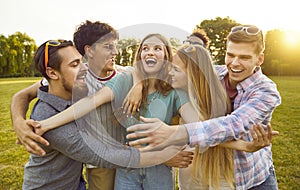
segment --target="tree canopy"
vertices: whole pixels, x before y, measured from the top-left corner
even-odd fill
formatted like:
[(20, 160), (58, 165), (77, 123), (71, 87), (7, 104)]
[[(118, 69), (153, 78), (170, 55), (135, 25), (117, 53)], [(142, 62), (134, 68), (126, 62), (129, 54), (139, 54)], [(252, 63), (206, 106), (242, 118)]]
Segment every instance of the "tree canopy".
[(29, 76), (34, 76), (35, 72), (33, 61), (33, 57), (37, 47), (34, 40), (24, 33), (18, 32), (7, 37), (3, 36), (5, 35), (0, 35), (0, 77), (8, 77)]
[[(265, 60), (262, 66), (263, 72), (269, 75), (300, 75), (300, 69), (299, 65), (300, 59), (300, 33), (293, 34), (277, 29), (268, 31), (264, 31), (266, 47), (265, 52)], [(36, 76), (38, 74), (34, 67), (33, 60), (34, 54), (37, 48), (34, 40), (25, 33), (17, 32), (7, 37), (0, 34), (0, 77), (13, 77)], [(207, 34), (210, 40), (210, 45), (208, 48), (216, 64), (224, 64), (226, 49), (226, 38), (232, 27), (241, 24), (227, 17), (225, 18), (217, 17), (215, 19), (205, 20), (201, 21), (199, 24), (195, 25), (195, 29), (203, 29)], [(117, 63), (124, 66), (128, 65), (132, 65), (134, 58), (140, 39), (130, 38), (119, 40), (118, 45), (119, 53), (116, 59)], [(173, 47), (176, 48), (180, 46), (181, 42), (175, 38), (171, 38), (170, 41)]]

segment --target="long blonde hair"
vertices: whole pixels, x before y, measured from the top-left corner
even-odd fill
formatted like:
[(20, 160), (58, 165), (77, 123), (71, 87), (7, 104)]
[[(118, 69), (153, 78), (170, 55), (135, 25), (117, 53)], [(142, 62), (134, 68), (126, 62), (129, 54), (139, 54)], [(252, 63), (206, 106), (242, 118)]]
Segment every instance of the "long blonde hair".
[[(191, 103), (196, 111), (198, 112), (199, 120), (206, 120), (217, 117), (226, 115), (226, 114), (230, 113), (230, 102), (225, 90), (217, 76), (213, 66), (211, 57), (208, 51), (204, 48), (200, 46), (185, 46), (177, 51), (177, 54), (186, 66), (188, 79), (188, 90)], [(197, 180), (201, 180), (201, 183), (207, 186), (219, 189), (220, 185), (220, 176), (223, 175), (225, 179), (232, 188), (234, 188), (234, 172), (233, 149), (223, 148), (219, 146), (215, 146), (202, 153), (201, 154), (196, 146), (196, 149), (193, 164), (193, 176)]]

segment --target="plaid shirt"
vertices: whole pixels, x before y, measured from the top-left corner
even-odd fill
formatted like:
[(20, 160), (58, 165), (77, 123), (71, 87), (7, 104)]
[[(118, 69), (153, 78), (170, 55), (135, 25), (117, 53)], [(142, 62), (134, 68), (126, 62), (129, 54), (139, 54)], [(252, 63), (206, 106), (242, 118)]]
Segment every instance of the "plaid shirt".
[[(265, 125), (270, 122), (274, 109), (281, 104), (281, 98), (275, 83), (265, 76), (262, 72), (260, 67), (257, 67), (254, 74), (237, 85), (238, 94), (234, 101), (234, 111), (229, 115), (201, 122), (185, 124), (187, 130), (190, 138), (190, 146), (199, 145), (200, 150), (204, 151), (210, 147), (217, 145), (223, 142), (235, 139), (242, 139), (248, 141), (252, 140), (249, 130), (252, 126), (252, 124), (260, 123)], [(253, 153), (249, 153), (242, 151), (235, 151), (234, 155), (236, 188), (238, 190), (248, 189), (264, 182), (269, 177), (269, 168), (273, 165), (271, 147), (271, 145)], [(224, 83), (223, 79), (228, 72), (226, 66), (216, 66), (216, 70), (220, 80)]]

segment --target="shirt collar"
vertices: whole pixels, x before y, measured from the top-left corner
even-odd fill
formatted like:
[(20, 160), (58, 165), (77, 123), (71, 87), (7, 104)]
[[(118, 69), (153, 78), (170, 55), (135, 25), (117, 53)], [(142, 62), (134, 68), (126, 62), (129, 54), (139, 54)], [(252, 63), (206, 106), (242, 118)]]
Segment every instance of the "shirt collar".
[(261, 67), (257, 66), (259, 67), (256, 67), (253, 74), (249, 77), (244, 80), (238, 84), (237, 89), (240, 87), (242, 89), (246, 89), (259, 79), (261, 77), (262, 73)]
[(116, 70), (113, 71), (111, 75), (108, 76), (103, 78), (99, 77), (90, 69), (88, 69), (88, 71), (91, 75), (92, 77), (101, 82), (105, 82), (109, 80), (115, 76), (116, 74)]
[(67, 108), (72, 105), (72, 101), (68, 101), (59, 97), (48, 93), (48, 86), (41, 86), (38, 91), (38, 97), (40, 100), (45, 102), (54, 108), (58, 111), (60, 112), (66, 109)]

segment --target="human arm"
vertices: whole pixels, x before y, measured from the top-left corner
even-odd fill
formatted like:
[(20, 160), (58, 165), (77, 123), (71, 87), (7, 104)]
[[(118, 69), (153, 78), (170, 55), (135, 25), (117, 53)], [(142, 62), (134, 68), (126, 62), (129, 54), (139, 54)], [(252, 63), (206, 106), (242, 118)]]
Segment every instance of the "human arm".
[(29, 105), (29, 104), (33, 99), (37, 97), (37, 91), (40, 86), (40, 82), (37, 82), (32, 85), (26, 88), (19, 91), (13, 95), (11, 103), (11, 117), (13, 128), (15, 131), (19, 142), (24, 145), (27, 151), (28, 152), (33, 154), (42, 155), (40, 156), (45, 155), (45, 151), (39, 146), (37, 142), (38, 142), (47, 146), (49, 143), (47, 140), (40, 136), (34, 133), (33, 128), (30, 126), (26, 124), (26, 113), (28, 109)]
[(140, 121), (144, 123), (134, 125), (127, 128), (127, 132), (130, 133), (125, 137), (128, 139), (132, 139), (139, 138), (136, 140), (128, 142), (130, 146), (134, 146), (142, 144), (151, 143), (144, 147), (140, 148), (140, 151), (159, 150), (171, 145), (176, 145), (183, 146), (189, 143), (189, 137), (186, 128), (182, 125), (178, 125), (170, 126), (166, 124), (160, 120), (156, 118), (148, 118), (140, 117)]
[(192, 151), (180, 150), (175, 156), (169, 160), (163, 163), (166, 165), (171, 167), (184, 168), (188, 167), (192, 162), (194, 154), (194, 152)]
[(274, 110), (281, 102), (281, 98), (275, 84), (270, 80), (262, 76), (256, 78), (255, 82), (247, 80), (252, 83), (247, 88), (243, 89), (239, 89), (239, 93), (236, 98), (235, 105), (235, 110), (231, 114), (224, 116), (208, 120), (201, 122), (185, 124), (185, 126), (188, 132), (190, 145), (191, 146), (199, 145), (199, 148), (205, 149), (233, 139), (237, 140), (241, 138), (242, 136), (247, 135), (249, 136), (249, 130), (253, 124), (261, 123), (265, 129), (266, 124), (270, 122)]
[(277, 135), (280, 133), (277, 131), (273, 131), (270, 124), (268, 124), (267, 127), (267, 132), (265, 132), (264, 128), (260, 125), (253, 125), (253, 128), (250, 129), (251, 137), (252, 137), (252, 141), (236, 140), (228, 141), (220, 144), (220, 146), (237, 150), (249, 152), (254, 152), (271, 144), (272, 137)]
[(124, 100), (122, 104), (123, 112), (129, 114), (127, 115), (131, 114), (132, 116), (135, 115), (136, 111), (139, 111), (139, 108), (141, 104), (142, 99), (142, 95), (143, 85), (141, 81), (141, 77), (138, 74), (138, 73), (133, 70), (132, 70), (133, 86), (128, 93)]
[[(141, 117), (141, 121), (145, 123), (131, 126), (126, 131), (133, 132), (127, 135), (127, 139), (134, 138), (142, 138), (130, 142), (129, 144), (133, 146), (148, 143), (149, 145), (140, 149), (142, 151), (146, 151), (160, 149), (170, 145), (183, 145), (184, 143), (188, 144), (189, 137), (186, 128), (182, 125), (170, 126), (155, 118), (145, 118)], [(248, 142), (243, 140), (233, 140), (225, 142), (219, 145), (225, 147), (243, 151), (252, 152), (256, 151), (270, 144), (273, 136), (278, 135), (278, 132), (272, 130), (271, 125), (267, 125), (268, 131), (266, 134), (263, 127), (259, 125), (254, 125), (254, 129), (250, 129), (251, 136), (253, 137), (253, 141)]]
[(182, 147), (176, 146), (171, 146), (159, 151), (139, 152), (139, 150), (133, 147), (125, 146), (115, 141), (109, 136), (105, 135), (101, 138), (94, 138), (93, 136), (86, 133), (79, 133), (78, 131), (82, 130), (81, 124), (85, 123), (76, 122), (78, 126), (74, 126), (75, 122), (70, 122), (72, 123), (67, 124), (62, 127), (57, 128), (48, 132), (44, 135), (51, 143), (49, 148), (53, 148), (65, 155), (73, 159), (84, 163), (88, 163), (100, 167), (109, 168), (122, 167), (131, 168), (135, 168), (146, 167), (155, 165), (160, 164), (173, 157), (179, 152)]
[[(188, 160), (191, 160), (188, 158), (189, 152), (188, 154), (184, 153), (183, 152), (184, 155), (180, 154), (182, 153), (182, 146), (175, 146), (171, 145), (161, 150), (151, 151), (146, 151), (144, 152), (140, 150), (140, 162), (139, 167), (147, 167), (160, 164), (163, 163), (169, 166), (178, 167), (187, 167), (190, 163)], [(176, 156), (177, 158), (179, 154), (179, 157), (184, 157), (184, 160), (182, 159), (176, 159)], [(187, 161), (186, 161), (185, 159), (187, 159)], [(180, 160), (182, 161), (177, 161)]]
[(77, 119), (80, 118), (94, 109), (103, 104), (111, 101), (114, 99), (114, 95), (112, 90), (108, 87), (105, 87), (98, 91), (94, 94), (87, 97), (81, 99), (67, 109), (62, 112), (44, 120), (36, 122), (37, 121), (31, 120), (27, 123), (33, 126), (34, 126), (37, 134), (41, 135), (50, 130)]

